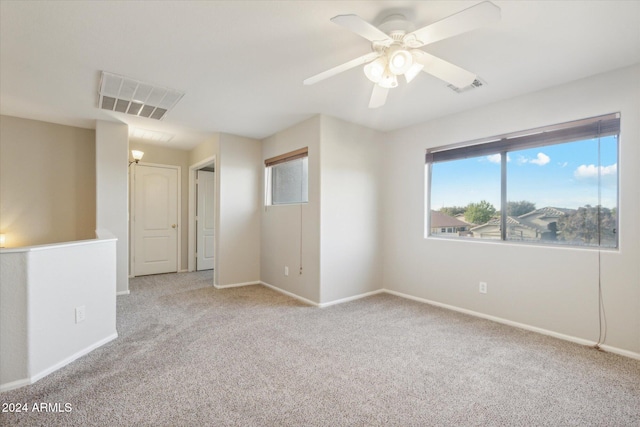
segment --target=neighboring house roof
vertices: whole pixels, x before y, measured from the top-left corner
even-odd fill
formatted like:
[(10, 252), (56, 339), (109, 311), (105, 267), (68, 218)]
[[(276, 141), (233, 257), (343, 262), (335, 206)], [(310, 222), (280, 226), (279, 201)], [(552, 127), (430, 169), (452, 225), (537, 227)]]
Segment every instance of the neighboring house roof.
[(568, 214), (574, 211), (573, 210), (564, 208), (545, 207), (538, 209), (519, 216), (518, 218), (525, 218), (535, 216), (540, 218), (544, 217), (553, 218), (557, 218)]
[(531, 228), (534, 228), (542, 232), (548, 231), (548, 225), (553, 222), (557, 221), (557, 219), (572, 212), (573, 210), (550, 207), (544, 207), (519, 216), (517, 221)]
[[(571, 209), (548, 207), (544, 207), (516, 217), (507, 216), (507, 225), (519, 226), (535, 230), (541, 233), (547, 232), (549, 224), (556, 221), (559, 217), (564, 216), (572, 212)], [(500, 219), (498, 216), (497, 218), (493, 218), (486, 223), (478, 226), (471, 229), (471, 231), (478, 231), (484, 228), (495, 227), (500, 227)]]
[(462, 214), (455, 215), (455, 219), (456, 218), (466, 223), (470, 226), (474, 226), (477, 225), (469, 221), (467, 221), (464, 215), (464, 213), (460, 213)]
[(431, 210), (431, 228), (454, 227), (468, 227), (470, 224), (440, 212)]
[[(487, 222), (471, 229), (473, 231), (480, 230), (484, 228), (495, 227), (499, 227), (501, 221), (499, 217), (494, 217)], [(527, 227), (527, 226), (523, 224), (515, 218), (507, 215), (507, 225), (519, 225)]]

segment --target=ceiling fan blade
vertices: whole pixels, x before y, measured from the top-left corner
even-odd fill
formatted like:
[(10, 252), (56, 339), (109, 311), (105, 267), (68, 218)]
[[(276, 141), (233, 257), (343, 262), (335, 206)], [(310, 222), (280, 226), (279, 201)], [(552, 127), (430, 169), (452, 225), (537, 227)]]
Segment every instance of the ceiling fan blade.
[(407, 84), (409, 83), (423, 70), (424, 66), (423, 64), (417, 61), (414, 61), (414, 62), (411, 66), (404, 74), (405, 79)]
[(311, 85), (323, 80), (360, 65), (364, 64), (373, 60), (380, 56), (380, 53), (376, 52), (371, 52), (367, 54), (337, 66), (306, 79), (303, 82), (304, 85)]
[(403, 39), (404, 43), (411, 47), (416, 48), (464, 33), (487, 25), (500, 20), (501, 11), (499, 7), (488, 1), (485, 1), (415, 31), (406, 35)]
[(391, 37), (376, 27), (354, 14), (349, 14), (347, 15), (339, 15), (331, 18), (331, 21), (351, 31), (372, 42), (380, 42), (385, 45), (389, 45), (394, 41)]
[(389, 90), (378, 85), (379, 84), (374, 84), (373, 92), (370, 99), (369, 106), (371, 109), (380, 107), (385, 104)]
[(413, 50), (412, 53), (418, 62), (424, 66), (422, 70), (438, 78), (459, 88), (462, 88), (470, 85), (477, 77), (476, 75), (451, 63), (429, 54), (423, 51), (417, 50)]

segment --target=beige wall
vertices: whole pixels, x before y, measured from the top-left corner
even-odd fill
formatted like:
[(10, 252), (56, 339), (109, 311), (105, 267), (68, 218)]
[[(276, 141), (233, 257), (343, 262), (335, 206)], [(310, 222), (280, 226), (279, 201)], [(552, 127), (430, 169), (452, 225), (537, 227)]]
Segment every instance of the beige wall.
[(382, 143), (379, 132), (327, 116), (321, 116), (321, 171), (321, 293), (320, 302), (324, 304), (382, 289), (382, 202), (381, 193), (383, 168), (382, 163)]
[(106, 230), (112, 234), (118, 239), (116, 245), (116, 271), (117, 293), (121, 295), (129, 293), (128, 280), (129, 255), (128, 202), (127, 158), (128, 144), (128, 125), (120, 122), (112, 122), (97, 119), (95, 137), (96, 153), (95, 161), (96, 173), (96, 227), (98, 231)]
[[(262, 142), (262, 160), (308, 146), (309, 201), (305, 204), (271, 206), (261, 209), (261, 281), (314, 302), (320, 302), (320, 147), (320, 116), (316, 116), (265, 139)], [(261, 203), (264, 207), (264, 174), (263, 172), (260, 187)], [(284, 266), (289, 267), (289, 276), (284, 275)], [(260, 163), (260, 170), (264, 171), (264, 163)], [(300, 263), (303, 268), (303, 273), (299, 274)]]
[(95, 131), (91, 130), (7, 116), (0, 116), (0, 232), (6, 233), (7, 247), (26, 246), (94, 238), (96, 225), (96, 200)]
[[(263, 140), (262, 160), (307, 146), (309, 147), (309, 203), (299, 205), (270, 206), (262, 211), (261, 248), (261, 277), (264, 282), (319, 304), (326, 304), (382, 289), (382, 247), (381, 186), (382, 140), (379, 132), (327, 116), (317, 116)], [(284, 275), (284, 266), (289, 267), (289, 276)], [(303, 267), (303, 275), (299, 274), (300, 260)], [(264, 194), (264, 179), (260, 191)]]
[(216, 201), (217, 228), (216, 251), (217, 285), (221, 286), (245, 283), (256, 283), (260, 281), (260, 224), (261, 198), (260, 184), (262, 171), (261, 164), (261, 146), (258, 140), (227, 134), (220, 134), (219, 153), (216, 168), (216, 175), (219, 197)]
[(129, 144), (129, 154), (131, 150), (140, 150), (144, 152), (142, 163), (147, 163), (177, 166), (181, 166), (181, 182), (180, 186), (181, 194), (181, 199), (179, 203), (181, 218), (179, 226), (180, 230), (181, 258), (179, 261), (178, 270), (186, 270), (188, 265), (188, 198), (188, 188), (189, 180), (188, 178), (190, 162), (190, 152), (185, 150), (181, 150), (145, 143), (134, 139), (130, 139)]
[(191, 150), (189, 154), (189, 166), (196, 164), (217, 154), (219, 149), (220, 134), (215, 134), (210, 137)]
[[(623, 69), (431, 121), (387, 134), (385, 138), (384, 219), (384, 287), (395, 291), (549, 331), (562, 335), (595, 342), (599, 334), (598, 309), (599, 255), (601, 263), (601, 282), (607, 322), (606, 345), (640, 354), (640, 223), (638, 215), (640, 211), (640, 167), (640, 88), (638, 81), (640, 65)], [(536, 246), (498, 242), (446, 240), (423, 237), (425, 214), (425, 149), (615, 112), (621, 112), (621, 129), (619, 159), (619, 245), (619, 250), (589, 250), (577, 248)], [(488, 294), (480, 294), (477, 287), (480, 281), (488, 282)]]

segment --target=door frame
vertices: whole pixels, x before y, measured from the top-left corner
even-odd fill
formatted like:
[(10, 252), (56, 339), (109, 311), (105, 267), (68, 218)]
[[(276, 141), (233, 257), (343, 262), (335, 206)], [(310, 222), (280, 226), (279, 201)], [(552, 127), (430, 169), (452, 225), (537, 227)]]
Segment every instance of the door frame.
[(188, 271), (192, 272), (195, 271), (196, 262), (195, 255), (196, 235), (197, 231), (195, 226), (196, 206), (196, 171), (211, 164), (214, 168), (214, 212), (214, 277), (213, 279), (214, 285), (217, 284), (219, 251), (218, 253), (218, 222), (217, 209), (219, 182), (218, 167), (215, 155), (206, 158), (194, 164), (189, 167), (188, 206)]
[(135, 219), (135, 174), (137, 165), (170, 169), (177, 169), (177, 222), (178, 226), (177, 233), (177, 272), (180, 272), (181, 262), (181, 249), (182, 233), (181, 212), (182, 208), (181, 183), (181, 166), (144, 162), (132, 163), (129, 173), (130, 174), (129, 185), (129, 192), (130, 196), (129, 207), (129, 253), (130, 257), (129, 276), (131, 278), (135, 277), (135, 229), (133, 217)]

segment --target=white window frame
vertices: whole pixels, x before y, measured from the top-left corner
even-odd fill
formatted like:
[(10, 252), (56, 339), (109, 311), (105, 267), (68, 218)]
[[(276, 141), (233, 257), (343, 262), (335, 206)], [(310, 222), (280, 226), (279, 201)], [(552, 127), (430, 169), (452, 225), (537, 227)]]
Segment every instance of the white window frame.
[[(274, 166), (285, 163), (301, 159), (308, 158), (308, 147), (304, 147), (299, 149), (273, 157), (265, 160), (265, 206), (284, 206), (302, 204), (308, 203), (308, 200), (302, 200), (285, 203), (273, 203), (273, 182), (272, 171)], [(307, 189), (307, 199), (308, 197), (308, 187)]]
[[(616, 222), (615, 245), (611, 247), (604, 247), (600, 245), (584, 246), (569, 244), (553, 244), (542, 241), (528, 242), (519, 242), (507, 238), (507, 166), (507, 156), (509, 152), (577, 141), (616, 135), (618, 136), (618, 147), (617, 152), (619, 157), (620, 113), (614, 113), (540, 128), (452, 145), (432, 148), (426, 150), (425, 160), (427, 169), (426, 213), (426, 238), (434, 237), (445, 238), (432, 232), (430, 227), (431, 215), (431, 203), (432, 165), (438, 162), (485, 156), (495, 154), (501, 154), (501, 175), (500, 236), (499, 243), (527, 244), (571, 248), (596, 249), (612, 249), (617, 250), (619, 246), (619, 205), (619, 182), (616, 204)], [(448, 237), (458, 240), (476, 241), (480, 239), (462, 237)]]

